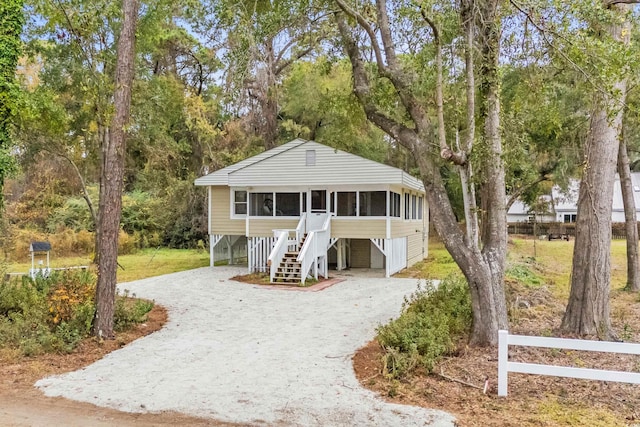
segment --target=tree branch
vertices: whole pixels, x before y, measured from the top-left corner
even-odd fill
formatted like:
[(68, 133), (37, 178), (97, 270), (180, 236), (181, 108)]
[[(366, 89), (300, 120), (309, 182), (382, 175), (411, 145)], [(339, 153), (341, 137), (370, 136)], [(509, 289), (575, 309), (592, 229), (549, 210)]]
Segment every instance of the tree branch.
[(444, 119), (443, 94), (443, 77), (442, 48), (440, 34), (436, 24), (426, 13), (423, 7), (421, 7), (421, 14), (423, 18), (431, 28), (434, 35), (434, 41), (436, 48), (436, 66), (437, 70), (436, 81), (436, 99), (438, 127), (438, 136), (440, 148), (440, 154), (443, 159), (450, 161), (457, 165), (464, 165), (467, 161), (465, 152), (457, 152), (453, 151), (446, 141), (446, 132)]
[(346, 50), (351, 62), (352, 66), (354, 81), (354, 91), (356, 96), (363, 107), (368, 118), (385, 132), (394, 138), (402, 145), (414, 153), (418, 150), (420, 143), (416, 130), (406, 126), (389, 117), (378, 109), (371, 100), (369, 95), (370, 91), (370, 84), (356, 44), (345, 21), (342, 16), (336, 15), (339, 30), (343, 39)]
[(342, 11), (357, 21), (360, 26), (366, 31), (370, 39), (374, 53), (376, 58), (376, 62), (381, 73), (382, 72), (386, 72), (386, 66), (383, 59), (377, 39), (373, 30), (366, 20), (356, 11), (349, 6), (341, 0), (335, 0), (338, 5)]

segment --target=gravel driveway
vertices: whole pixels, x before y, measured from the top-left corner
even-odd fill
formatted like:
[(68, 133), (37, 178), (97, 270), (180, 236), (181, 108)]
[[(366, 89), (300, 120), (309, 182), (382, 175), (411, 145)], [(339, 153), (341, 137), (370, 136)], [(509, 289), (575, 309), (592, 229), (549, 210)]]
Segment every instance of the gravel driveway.
[(129, 412), (154, 412), (172, 410), (192, 415), (251, 425), (315, 426), (452, 426), (454, 421), (450, 415), (440, 411), (387, 403), (359, 385), (352, 368), (351, 355), (373, 337), (378, 324), (398, 315), (404, 296), (416, 289), (416, 279), (395, 279), (352, 277), (320, 292), (301, 292), (268, 288), (227, 280), (245, 270), (229, 267), (199, 269), (131, 282), (118, 286), (142, 297), (152, 299), (169, 309), (169, 321), (162, 330), (140, 339), (81, 370), (40, 380), (36, 384), (47, 396), (60, 396)]

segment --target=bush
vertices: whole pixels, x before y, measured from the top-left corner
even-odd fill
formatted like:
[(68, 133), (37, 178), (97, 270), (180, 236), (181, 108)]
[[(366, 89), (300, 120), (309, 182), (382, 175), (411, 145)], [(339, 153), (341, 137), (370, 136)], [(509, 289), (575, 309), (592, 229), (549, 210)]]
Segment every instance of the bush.
[(440, 357), (454, 351), (459, 338), (470, 331), (472, 319), (471, 304), (467, 285), (464, 279), (456, 276), (449, 276), (436, 287), (429, 281), (425, 289), (420, 288), (408, 298), (405, 299), (401, 316), (385, 325), (377, 327), (378, 340), (385, 350), (385, 358), (384, 363), (386, 371), (392, 378), (402, 378), (419, 366), (430, 372)]
[(116, 301), (114, 313), (114, 329), (117, 331), (122, 331), (127, 329), (136, 324), (143, 323), (147, 318), (147, 314), (150, 312), (154, 305), (152, 301), (130, 298), (127, 291), (125, 291), (125, 295), (116, 297)]
[[(20, 279), (16, 278), (0, 282), (0, 347), (16, 349), (25, 356), (31, 356), (49, 352), (71, 352), (82, 339), (89, 336), (95, 311), (94, 297), (96, 281), (94, 276), (89, 272), (73, 270), (73, 271), (53, 272), (48, 278), (38, 277), (34, 280), (26, 276)], [(116, 330), (120, 331), (125, 330), (134, 324), (146, 320), (146, 316), (153, 306), (153, 302), (117, 296), (114, 320)]]

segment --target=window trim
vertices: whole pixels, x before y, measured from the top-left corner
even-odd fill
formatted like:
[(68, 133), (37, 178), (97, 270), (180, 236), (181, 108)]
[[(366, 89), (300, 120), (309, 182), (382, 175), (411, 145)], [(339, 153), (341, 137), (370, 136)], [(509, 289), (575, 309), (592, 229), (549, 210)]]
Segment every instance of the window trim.
[[(232, 188), (230, 192), (230, 203), (231, 219), (244, 219), (248, 216), (249, 202), (249, 192), (245, 189), (238, 188), (237, 190)], [(236, 202), (235, 197), (236, 193), (240, 193), (243, 192), (246, 194), (246, 201), (243, 203), (245, 204), (247, 213), (241, 214), (236, 213), (236, 203), (242, 203), (244, 202)]]

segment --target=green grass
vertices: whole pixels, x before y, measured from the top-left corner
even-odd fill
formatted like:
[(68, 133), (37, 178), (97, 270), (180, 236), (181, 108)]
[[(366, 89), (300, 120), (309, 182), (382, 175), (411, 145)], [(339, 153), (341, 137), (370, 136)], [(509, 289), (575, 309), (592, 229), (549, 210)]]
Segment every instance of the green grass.
[(444, 246), (442, 242), (431, 240), (429, 243), (428, 256), (426, 260), (418, 263), (408, 269), (402, 271), (393, 277), (419, 277), (427, 279), (432, 279), (441, 280), (453, 274), (460, 274), (461, 271)]
[[(530, 281), (530, 286), (549, 285), (555, 297), (564, 298), (569, 296), (571, 267), (575, 240), (567, 241), (554, 241), (513, 238), (509, 238), (508, 254), (507, 277), (514, 274), (519, 276), (530, 275), (525, 282)], [(442, 243), (434, 239), (429, 242), (429, 254), (427, 259), (397, 274), (396, 277), (421, 277), (429, 279), (443, 279), (452, 273), (460, 273), (460, 270)], [(611, 245), (611, 289), (624, 289), (626, 277), (626, 242), (622, 240), (612, 240)]]
[[(550, 285), (551, 290), (557, 298), (567, 298), (570, 290), (570, 279), (574, 247), (575, 241), (554, 241), (526, 239), (510, 239), (511, 243), (508, 250), (508, 258), (511, 265), (521, 263), (539, 265), (545, 267), (536, 272), (541, 275), (543, 282)], [(611, 245), (611, 289), (620, 289), (624, 287), (626, 282), (626, 242), (622, 240), (612, 240)]]
[[(204, 250), (187, 250), (163, 248), (159, 249), (149, 249), (141, 250), (134, 254), (118, 256), (118, 262), (123, 268), (118, 267), (117, 278), (119, 283), (186, 270), (202, 267), (209, 265), (209, 253)], [(50, 267), (55, 268), (85, 265), (91, 265), (90, 256), (82, 257), (50, 258)], [(8, 271), (13, 272), (27, 272), (31, 267), (30, 261), (23, 263), (10, 263)]]

